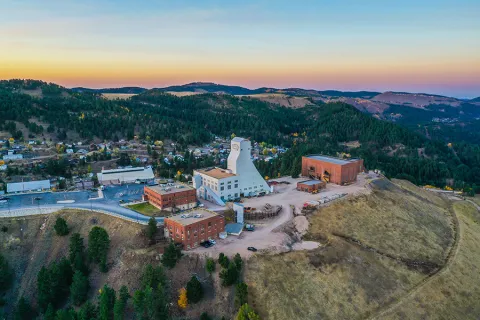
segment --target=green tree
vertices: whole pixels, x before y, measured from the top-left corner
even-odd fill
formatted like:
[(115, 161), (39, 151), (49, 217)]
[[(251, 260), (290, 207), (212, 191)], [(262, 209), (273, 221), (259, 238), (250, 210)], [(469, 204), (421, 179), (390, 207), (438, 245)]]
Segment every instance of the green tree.
[(85, 251), (84, 253), (85, 248), (83, 243), (83, 239), (79, 233), (75, 233), (70, 237), (69, 254), (69, 259), (72, 264), (74, 270), (80, 270), (84, 275), (88, 275), (88, 268), (85, 262)]
[(210, 274), (214, 272), (216, 268), (216, 263), (214, 259), (212, 258), (208, 258), (207, 256), (206, 263), (206, 269)]
[(69, 229), (67, 223), (65, 219), (61, 217), (58, 217), (54, 226), (54, 228), (56, 232), (56, 234), (60, 236), (64, 236), (68, 234), (69, 233)]
[(231, 263), (228, 267), (228, 268), (222, 270), (219, 275), (222, 280), (222, 285), (225, 286), (229, 286), (233, 284), (237, 281), (239, 274), (238, 270), (235, 264)]
[(85, 302), (87, 298), (88, 291), (90, 287), (89, 281), (87, 276), (84, 275), (81, 271), (77, 270), (74, 274), (72, 283), (70, 287), (70, 291), (72, 300), (74, 304), (78, 306)]
[(227, 269), (230, 263), (229, 258), (222, 253), (220, 253), (219, 256), (218, 261), (221, 266), (226, 269), (226, 267)]
[(125, 309), (127, 305), (127, 302), (130, 296), (128, 290), (127, 286), (122, 286), (119, 292), (119, 298), (115, 301), (114, 310), (114, 320), (122, 320), (124, 319)]
[(111, 288), (106, 285), (104, 285), (104, 286), (101, 290), (99, 299), (98, 314), (99, 312), (98, 319), (99, 320), (112, 320), (114, 316), (114, 307), (116, 299), (115, 291)]
[(179, 259), (181, 254), (179, 250), (179, 249), (176, 248), (174, 243), (170, 241), (170, 243), (165, 250), (165, 251), (162, 257), (162, 263), (165, 267), (170, 268), (170, 269), (174, 267)]
[(241, 282), (237, 284), (235, 290), (235, 304), (237, 308), (238, 308), (247, 303), (248, 301), (248, 286), (246, 283), (242, 282)]
[(8, 262), (4, 256), (0, 253), (0, 293), (2, 293), (6, 291), (10, 288), (13, 279), (14, 273)]
[(142, 287), (143, 288), (149, 287), (156, 288), (160, 285), (165, 285), (166, 279), (165, 273), (162, 267), (158, 266), (154, 268), (151, 264), (148, 264), (145, 268), (142, 275), (141, 279)]
[(55, 320), (56, 311), (55, 310), (52, 304), (49, 304), (44, 315), (44, 316), (43, 320)]
[(241, 257), (239, 253), (237, 253), (234, 257), (233, 261), (236, 266), (239, 272), (242, 268), (242, 266), (243, 262)]
[(30, 320), (35, 318), (35, 312), (31, 305), (30, 304), (27, 299), (22, 296), (17, 304), (14, 315), (14, 320)]
[(107, 271), (106, 260), (107, 262), (107, 255), (110, 243), (110, 240), (107, 231), (100, 227), (96, 226), (92, 228), (89, 234), (88, 247), (88, 255), (90, 260), (96, 263), (100, 264), (100, 269), (103, 273)]
[(72, 309), (61, 309), (56, 312), (55, 320), (76, 320), (77, 316), (76, 317), (76, 312)]
[(192, 276), (186, 287), (187, 293), (187, 298), (190, 304), (191, 303), (196, 303), (200, 301), (202, 299), (203, 295), (203, 289), (202, 285), (196, 276)]
[(158, 228), (157, 226), (157, 222), (155, 218), (153, 217), (152, 216), (149, 220), (147, 228), (147, 237), (151, 240), (152, 240), (157, 232)]
[(93, 320), (97, 319), (98, 313), (98, 309), (92, 302), (88, 301), (86, 303), (82, 305), (82, 306), (78, 312), (78, 320)]
[(260, 320), (260, 318), (255, 312), (248, 304), (245, 304), (241, 306), (235, 318), (235, 320)]

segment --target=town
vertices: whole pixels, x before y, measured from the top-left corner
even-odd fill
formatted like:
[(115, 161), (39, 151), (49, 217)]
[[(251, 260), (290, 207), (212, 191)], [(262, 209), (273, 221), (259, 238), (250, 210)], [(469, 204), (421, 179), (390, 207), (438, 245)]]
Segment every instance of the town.
[(100, 212), (137, 223), (146, 224), (153, 217), (163, 229), (163, 237), (176, 243), (185, 251), (196, 250), (214, 255), (223, 250), (248, 255), (258, 250), (271, 250), (285, 245), (288, 239), (272, 231), (293, 219), (306, 223), (305, 212), (347, 195), (365, 192), (365, 182), (379, 176), (375, 173), (366, 174), (362, 159), (343, 158), (320, 155), (310, 155), (302, 158), (301, 178), (279, 177), (274, 179), (261, 176), (254, 163), (258, 161), (269, 162), (287, 149), (280, 146), (269, 146), (232, 135), (229, 139), (216, 137), (214, 143), (179, 152), (174, 142), (166, 146), (160, 141), (124, 141), (86, 145), (57, 143), (54, 147), (45, 142), (29, 141), (25, 146), (11, 139), (0, 141), (3, 146), (2, 175), (7, 179), (0, 197), (0, 215), (10, 217), (53, 213), (63, 208), (72, 208)]

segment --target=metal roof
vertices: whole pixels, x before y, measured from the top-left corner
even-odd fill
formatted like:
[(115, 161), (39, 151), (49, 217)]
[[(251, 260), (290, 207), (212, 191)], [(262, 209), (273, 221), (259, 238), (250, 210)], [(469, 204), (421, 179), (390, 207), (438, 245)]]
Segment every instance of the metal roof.
[(331, 163), (335, 164), (339, 164), (342, 165), (358, 161), (358, 159), (353, 159), (345, 160), (337, 158), (320, 155), (309, 155), (304, 157), (308, 158)]
[(12, 183), (7, 183), (7, 193), (29, 191), (41, 189), (50, 189), (51, 187), (50, 180), (41, 180), (37, 181), (24, 182)]
[(238, 235), (242, 232), (243, 228), (243, 224), (241, 223), (230, 223), (225, 225), (225, 230), (227, 233), (228, 234)]
[(203, 209), (192, 209), (173, 216), (166, 217), (165, 220), (169, 220), (177, 222), (185, 226), (201, 221), (209, 219), (215, 217), (221, 217), (221, 216), (213, 212)]
[(176, 183), (172, 183), (168, 184), (151, 186), (146, 186), (146, 188), (148, 188), (159, 194), (163, 195), (173, 193), (181, 192), (185, 191), (194, 190), (194, 188), (190, 186), (184, 184)]
[(117, 169), (109, 170), (102, 170), (102, 172), (97, 174), (98, 179), (101, 184), (103, 180), (104, 181), (117, 180), (122, 181), (126, 181), (145, 180), (149, 180), (154, 179), (154, 175), (153, 171), (151, 167), (138, 167), (134, 168)]

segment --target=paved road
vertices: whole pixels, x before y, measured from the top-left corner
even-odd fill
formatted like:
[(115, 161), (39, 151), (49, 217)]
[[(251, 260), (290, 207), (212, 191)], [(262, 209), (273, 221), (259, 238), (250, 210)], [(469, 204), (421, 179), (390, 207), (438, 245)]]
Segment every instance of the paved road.
[[(50, 192), (15, 195), (7, 195), (10, 199), (5, 203), (0, 203), (0, 213), (17, 210), (41, 208), (77, 208), (81, 209), (106, 211), (133, 220), (140, 222), (145, 222), (149, 220), (149, 217), (119, 205), (119, 201), (122, 200), (129, 202), (137, 200), (141, 200), (143, 192), (143, 185), (133, 184), (121, 186), (107, 186), (103, 192), (104, 198), (98, 199), (98, 192), (85, 191), (71, 192), (58, 192), (54, 193)], [(72, 203), (58, 203), (58, 201), (75, 201)], [(163, 218), (159, 217), (157, 221), (163, 223)]]

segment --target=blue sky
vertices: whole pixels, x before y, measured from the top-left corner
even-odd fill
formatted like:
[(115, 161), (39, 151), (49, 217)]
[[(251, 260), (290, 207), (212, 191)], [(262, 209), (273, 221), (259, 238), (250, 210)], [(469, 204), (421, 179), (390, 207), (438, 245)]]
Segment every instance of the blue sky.
[(208, 81), (248, 86), (303, 87), (319, 89), (420, 91), (465, 97), (480, 96), (480, 1), (231, 1), (26, 1), (0, 1), (0, 35), (0, 78), (40, 78), (70, 86), (82, 85), (95, 87), (133, 85), (152, 87), (196, 81)]

